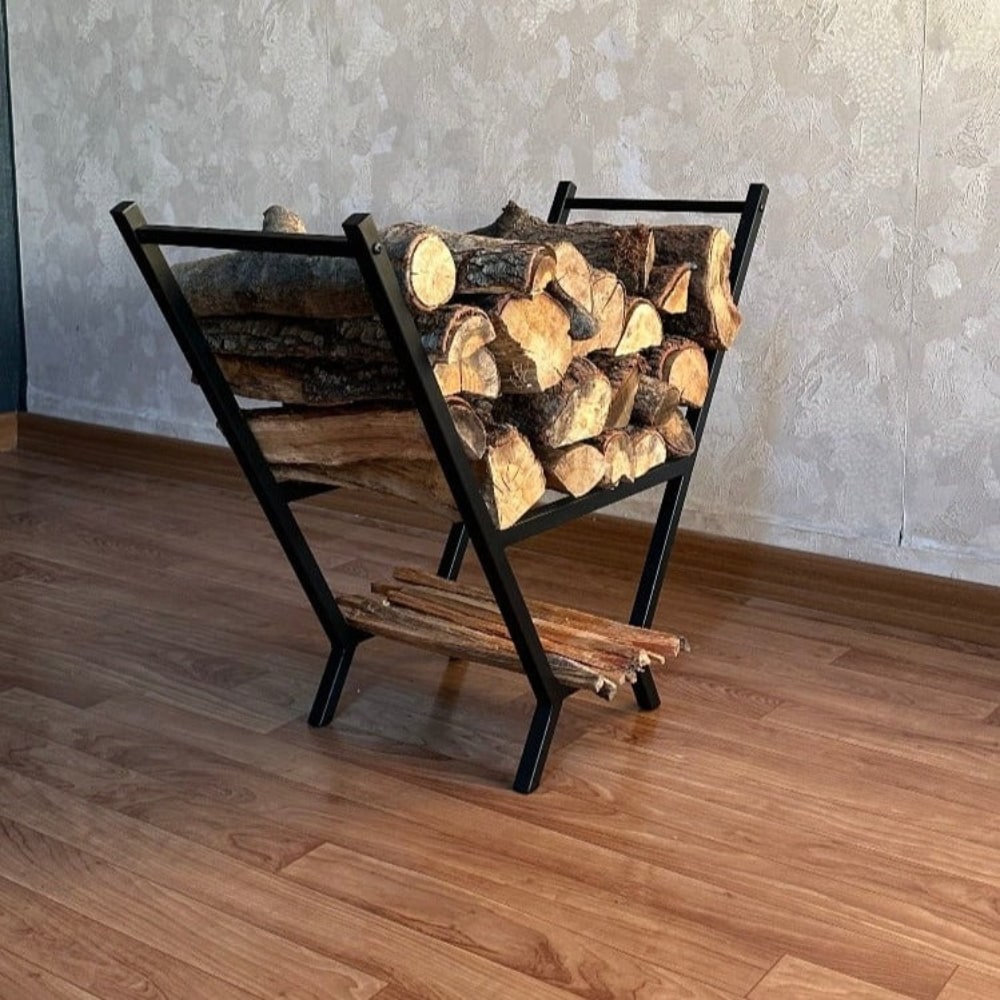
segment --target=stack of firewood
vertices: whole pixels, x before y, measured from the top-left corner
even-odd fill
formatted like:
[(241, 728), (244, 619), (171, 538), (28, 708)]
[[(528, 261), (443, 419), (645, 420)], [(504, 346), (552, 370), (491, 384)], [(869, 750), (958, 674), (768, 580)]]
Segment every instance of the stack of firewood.
[[(729, 348), (741, 322), (728, 285), (732, 240), (724, 230), (706, 226), (614, 226), (604, 223), (546, 224), (511, 203), (490, 227), (465, 235), (407, 222), (380, 233), (463, 446), (476, 471), (485, 501), (499, 527), (511, 526), (551, 488), (577, 496), (639, 477), (669, 457), (691, 454), (695, 444), (685, 409), (703, 405), (709, 381), (706, 350)], [(281, 405), (247, 410), (250, 425), (277, 478), (371, 488), (447, 508), (455, 506), (403, 379), (397, 359), (354, 260), (246, 252), (223, 255), (177, 266), (176, 275), (229, 382), (238, 395)], [(305, 231), (297, 215), (274, 206), (265, 213), (265, 230)]]

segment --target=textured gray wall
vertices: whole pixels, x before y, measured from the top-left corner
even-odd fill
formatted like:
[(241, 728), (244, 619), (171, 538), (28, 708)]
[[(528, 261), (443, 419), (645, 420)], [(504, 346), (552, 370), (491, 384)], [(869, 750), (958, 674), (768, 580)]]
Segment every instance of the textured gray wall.
[[(204, 439), (213, 438), (212, 422), (106, 216), (111, 204), (135, 196), (156, 220), (254, 226), (263, 207), (277, 200), (298, 208), (316, 231), (334, 231), (351, 211), (371, 209), (384, 221), (410, 217), (459, 228), (489, 220), (509, 196), (544, 212), (557, 179), (575, 178), (582, 193), (737, 196), (755, 179), (772, 185), (768, 217), (745, 291), (746, 328), (727, 364), (689, 501), (687, 526), (1000, 584), (1000, 371), (997, 238), (1000, 195), (1000, 9), (995, 0), (524, 0), (427, 0), (423, 3), (297, 0), (10, 0), (15, 117), (26, 284), (30, 409)], [(633, 502), (627, 513), (650, 516), (654, 499)]]

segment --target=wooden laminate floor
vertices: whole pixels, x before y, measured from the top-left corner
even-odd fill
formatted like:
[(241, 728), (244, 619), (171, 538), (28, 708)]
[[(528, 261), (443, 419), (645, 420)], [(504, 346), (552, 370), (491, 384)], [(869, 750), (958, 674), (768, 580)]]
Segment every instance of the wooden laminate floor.
[[(22, 451), (0, 456), (0, 998), (7, 1000), (314, 998), (477, 1000), (584, 998), (957, 1000), (1000, 996), (1000, 625), (983, 622), (973, 642), (847, 618), (827, 603), (811, 609), (714, 589), (678, 573), (665, 590), (660, 622), (689, 636), (694, 651), (657, 675), (664, 706), (639, 715), (625, 692), (611, 707), (577, 694), (566, 706), (541, 790), (528, 798), (508, 790), (532, 706), (526, 681), (485, 667), (455, 664), (377, 639), (360, 648), (335, 724), (314, 732), (303, 722), (326, 652), (322, 636), (248, 491), (69, 464)], [(335, 499), (303, 506), (303, 522), (335, 587), (360, 591), (396, 562), (433, 567), (444, 525), (395, 526), (379, 519), (376, 505), (338, 508)], [(625, 614), (636, 569), (629, 546), (580, 547), (569, 530), (515, 554), (528, 592), (612, 614)]]

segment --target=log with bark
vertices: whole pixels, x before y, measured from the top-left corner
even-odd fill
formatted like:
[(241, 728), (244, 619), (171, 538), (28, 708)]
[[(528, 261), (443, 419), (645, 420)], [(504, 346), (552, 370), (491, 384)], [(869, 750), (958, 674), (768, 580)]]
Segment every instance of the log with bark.
[[(348, 318), (374, 315), (374, 307), (357, 264), (354, 259), (241, 251), (175, 265), (174, 274), (193, 311), (199, 316), (270, 315), (312, 318)], [(407, 302), (414, 312), (429, 312), (447, 303), (455, 292), (455, 262), (445, 243), (430, 228), (404, 223), (385, 230), (379, 240), (391, 261)]]
[[(222, 372), (235, 394), (242, 397), (299, 406), (338, 406), (369, 402), (412, 404), (412, 396), (395, 359), (358, 365), (299, 358), (256, 358), (219, 354), (216, 358)], [(431, 356), (432, 371), (443, 395), (448, 396), (464, 393), (494, 398), (499, 394), (500, 380), (494, 359), (487, 346), (459, 361), (449, 363)]]
[[(388, 334), (380, 320), (374, 317), (316, 320), (288, 317), (247, 316), (243, 317), (207, 317), (201, 321), (201, 328), (211, 348), (217, 353), (248, 358), (310, 358), (351, 363), (355, 366), (367, 363), (392, 363), (396, 357)], [(449, 362), (463, 360), (492, 341), (496, 335), (489, 317), (483, 310), (470, 305), (454, 305), (415, 316), (415, 324), (425, 351)]]
[(660, 346), (643, 352), (643, 366), (646, 374), (677, 390), (677, 403), (700, 408), (704, 404), (709, 384), (709, 366), (703, 349), (692, 340), (676, 336), (670, 336), (665, 338)]
[(439, 235), (454, 257), (456, 266), (455, 295), (504, 294), (510, 292), (532, 296), (546, 289), (557, 276), (557, 259), (555, 251), (550, 247), (537, 243), (513, 241), (478, 235), (438, 231)]
[(685, 313), (669, 318), (669, 332), (691, 338), (706, 347), (728, 349), (737, 335), (741, 321), (739, 311), (732, 296), (729, 276), (733, 249), (732, 237), (724, 229), (708, 226), (664, 226), (653, 229), (657, 265), (664, 266), (688, 262), (694, 265), (689, 285), (687, 308)]
[(490, 346), (500, 372), (502, 392), (515, 394), (540, 392), (557, 384), (565, 374), (572, 359), (571, 340), (569, 334), (570, 321), (565, 309), (548, 294), (542, 293), (532, 297), (510, 294), (494, 298), (486, 297), (479, 301), (490, 316), (497, 336)]
[(216, 359), (224, 376), (235, 394), (246, 398), (264, 400), (292, 405), (325, 406), (344, 405), (365, 402), (409, 403), (412, 397), (395, 362), (357, 367), (326, 363), (322, 360), (253, 358), (224, 355), (218, 355)]
[(655, 428), (662, 436), (669, 456), (678, 457), (686, 457), (694, 452), (696, 445), (694, 434), (690, 424), (683, 411), (675, 408)]
[(564, 240), (551, 245), (556, 257), (556, 274), (548, 289), (550, 294), (565, 308), (570, 318), (570, 336), (574, 343), (574, 354), (576, 342), (590, 340), (598, 333), (599, 320), (594, 311), (594, 300), (592, 288), (592, 270), (588, 262), (572, 243)]
[(562, 241), (572, 242), (593, 267), (611, 271), (616, 274), (630, 294), (639, 295), (644, 293), (653, 264), (655, 252), (652, 230), (646, 225), (617, 226), (606, 223), (587, 221), (563, 225), (551, 224), (533, 216), (511, 200), (496, 221), (476, 231), (482, 234), (501, 238), (553, 244)]
[(605, 427), (612, 398), (612, 389), (608, 379), (592, 362), (584, 358), (574, 358), (558, 384), (540, 393), (520, 396), (509, 395), (500, 397), (493, 408), (494, 419), (510, 423), (519, 428), (534, 444), (544, 448), (560, 448), (595, 436)]
[(665, 422), (680, 403), (680, 392), (676, 387), (671, 386), (656, 378), (641, 373), (638, 382), (638, 386), (632, 409), (632, 421), (637, 424), (655, 427)]
[[(453, 514), (457, 506), (415, 410), (367, 411), (312, 414), (302, 412), (247, 414), (252, 427), (277, 479), (356, 487), (392, 495)], [(499, 528), (510, 527), (544, 495), (545, 475), (527, 440), (512, 426), (489, 423), (469, 433), (467, 403), (448, 401), (464, 449), (469, 456), (487, 509)], [(477, 440), (481, 428), (485, 441)]]
[(592, 270), (590, 264), (572, 242), (561, 240), (550, 244), (556, 259), (556, 270), (549, 292), (566, 306), (572, 306), (586, 313), (592, 312), (593, 308), (591, 285), (592, 285)]
[(621, 339), (625, 318), (626, 293), (624, 287), (617, 277), (610, 272), (595, 269), (592, 273), (591, 289), (593, 306), (592, 310), (596, 325), (596, 331), (589, 339), (573, 340), (573, 355), (582, 356), (600, 350), (614, 350)]

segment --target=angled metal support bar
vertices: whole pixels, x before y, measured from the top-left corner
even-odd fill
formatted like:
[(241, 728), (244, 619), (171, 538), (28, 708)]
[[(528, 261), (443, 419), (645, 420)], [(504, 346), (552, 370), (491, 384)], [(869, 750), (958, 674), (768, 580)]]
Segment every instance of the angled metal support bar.
[(459, 521), (452, 526), (439, 562), (437, 575), (448, 580), (457, 580), (468, 544), (469, 538), (469, 533), (463, 522)]
[[(203, 333), (156, 240), (162, 238), (171, 245), (238, 248), (243, 245), (228, 232), (219, 237), (217, 231), (148, 226), (137, 204), (123, 201), (111, 214), (191, 369), (201, 387), (224, 436), (232, 450), (333, 648), (331, 659), (340, 663), (338, 693), (355, 647), (366, 635), (351, 627), (344, 618), (288, 503), (295, 493), (276, 481), (205, 339)], [(268, 244), (284, 248), (288, 241), (279, 234), (250, 234), (256, 238), (263, 235)], [(337, 243), (327, 243), (325, 251), (343, 255), (347, 243), (342, 239)]]
[[(467, 532), (536, 698), (537, 708), (514, 786), (516, 790), (526, 793), (535, 790), (551, 741), (551, 727), (558, 713), (556, 707), (572, 692), (555, 679), (521, 591), (506, 554), (504, 541), (487, 509), (422, 345), (412, 316), (370, 216), (354, 215), (344, 222), (344, 230), (395, 351), (405, 379), (443, 473), (457, 505), (464, 529), (454, 528), (445, 553), (450, 570), (456, 566)], [(551, 721), (548, 727), (542, 727), (538, 719), (543, 716)], [(549, 735), (538, 739), (539, 727)]]

